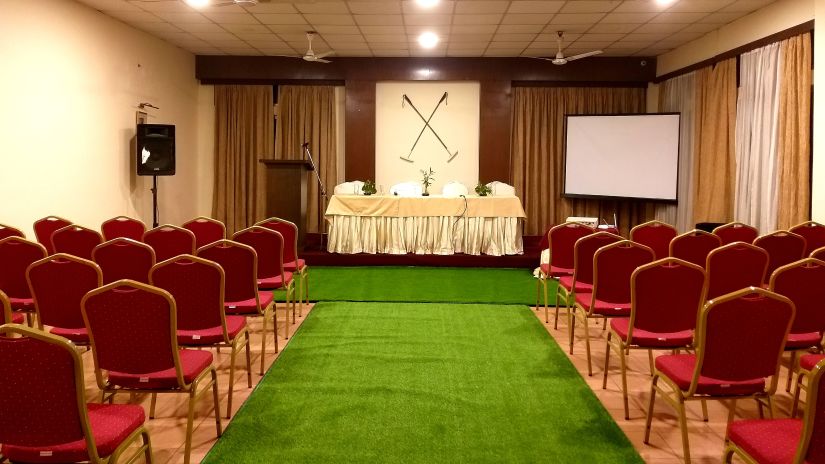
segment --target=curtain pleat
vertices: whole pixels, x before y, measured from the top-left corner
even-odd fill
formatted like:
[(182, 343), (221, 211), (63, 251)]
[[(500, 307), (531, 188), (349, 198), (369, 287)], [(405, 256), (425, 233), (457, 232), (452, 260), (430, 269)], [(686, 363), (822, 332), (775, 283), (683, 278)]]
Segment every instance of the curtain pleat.
[(645, 111), (646, 90), (639, 88), (543, 88), (516, 87), (513, 92), (513, 125), (511, 165), (516, 192), (523, 202), (527, 216), (524, 233), (528, 235), (539, 235), (544, 233), (550, 225), (561, 223), (569, 216), (601, 217), (612, 223), (614, 212), (618, 218), (620, 231), (626, 234), (633, 225), (652, 218), (654, 213), (654, 203), (638, 201), (613, 201), (572, 199), (562, 198), (563, 184), (564, 114), (602, 114), (641, 113)]
[(250, 226), (263, 217), (265, 212), (265, 171), (258, 159), (271, 157), (273, 152), (274, 125), (273, 102), (273, 88), (268, 86), (218, 85), (215, 88), (215, 170), (213, 204), (213, 217), (225, 223), (228, 235)]
[(777, 228), (786, 229), (810, 218), (811, 187), (810, 189), (811, 135), (810, 119), (812, 88), (812, 66), (811, 33), (807, 33), (782, 41), (780, 45), (781, 65), (780, 73), (778, 146), (777, 151), (779, 208), (777, 222)]
[(694, 139), (696, 145), (694, 164), (694, 222), (729, 222), (733, 216), (735, 173), (736, 174), (734, 137), (737, 93), (736, 72), (736, 59), (732, 58), (718, 63), (714, 66), (703, 68), (697, 71), (696, 80), (696, 129)]
[[(301, 147), (303, 143), (307, 142), (320, 177), (329, 196), (337, 182), (337, 163), (336, 112), (334, 86), (286, 86), (279, 86), (278, 103), (279, 110), (276, 139), (276, 159), (305, 159)], [(311, 232), (323, 232), (325, 224), (324, 216), (325, 206), (315, 174), (311, 171), (308, 176), (307, 225), (297, 225)]]

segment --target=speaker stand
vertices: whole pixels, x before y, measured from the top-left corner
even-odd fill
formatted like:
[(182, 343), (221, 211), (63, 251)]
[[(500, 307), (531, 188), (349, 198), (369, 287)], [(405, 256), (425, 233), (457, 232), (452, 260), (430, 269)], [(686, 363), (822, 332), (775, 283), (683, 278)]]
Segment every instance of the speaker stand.
[(159, 227), (158, 218), (158, 205), (157, 190), (158, 192), (157, 176), (153, 174), (153, 187), (150, 189), (152, 193), (153, 209), (153, 228)]

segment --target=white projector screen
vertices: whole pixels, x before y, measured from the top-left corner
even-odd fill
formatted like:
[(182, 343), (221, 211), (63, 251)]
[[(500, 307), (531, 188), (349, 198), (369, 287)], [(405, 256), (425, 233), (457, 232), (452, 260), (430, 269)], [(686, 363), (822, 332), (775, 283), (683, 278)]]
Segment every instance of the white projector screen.
[(677, 201), (680, 114), (604, 115), (566, 115), (564, 196), (572, 197), (600, 197)]

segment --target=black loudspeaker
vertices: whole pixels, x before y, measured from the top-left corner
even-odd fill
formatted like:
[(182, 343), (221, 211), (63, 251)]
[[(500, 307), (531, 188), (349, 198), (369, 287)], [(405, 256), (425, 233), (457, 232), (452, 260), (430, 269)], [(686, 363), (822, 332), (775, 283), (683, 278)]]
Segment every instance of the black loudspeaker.
[(138, 176), (170, 176), (175, 174), (175, 126), (158, 124), (137, 124), (137, 131), (136, 157), (137, 172)]

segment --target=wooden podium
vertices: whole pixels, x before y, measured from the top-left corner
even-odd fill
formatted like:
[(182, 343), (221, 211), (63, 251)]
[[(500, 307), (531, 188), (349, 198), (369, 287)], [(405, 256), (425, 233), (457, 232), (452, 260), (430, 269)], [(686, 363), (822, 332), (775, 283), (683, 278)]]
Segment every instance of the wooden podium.
[(296, 224), (298, 228), (298, 243), (299, 249), (303, 248), (305, 233), (307, 226), (307, 172), (313, 170), (311, 164), (304, 160), (286, 160), (260, 159), (266, 168), (266, 217), (276, 217), (290, 221)]

